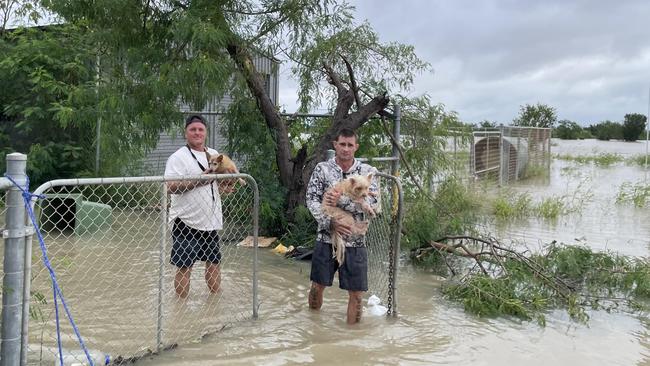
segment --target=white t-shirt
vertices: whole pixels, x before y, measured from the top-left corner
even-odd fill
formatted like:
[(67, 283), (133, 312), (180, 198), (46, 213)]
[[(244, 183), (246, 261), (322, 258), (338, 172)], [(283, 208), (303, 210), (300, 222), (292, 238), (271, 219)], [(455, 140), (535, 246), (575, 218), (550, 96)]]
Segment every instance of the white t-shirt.
[[(221, 230), (223, 226), (222, 210), (220, 197), (217, 184), (214, 182), (211, 184), (203, 185), (179, 194), (172, 194), (169, 217), (171, 223), (178, 217), (187, 225), (195, 229), (204, 231)], [(198, 161), (207, 169), (208, 163), (206, 155), (203, 151), (192, 150), (196, 160), (192, 156), (187, 146), (184, 146), (171, 155), (167, 161), (164, 176), (168, 177), (190, 175), (199, 175), (203, 173), (197, 162)], [(207, 147), (208, 152), (212, 155), (218, 154), (216, 150)]]

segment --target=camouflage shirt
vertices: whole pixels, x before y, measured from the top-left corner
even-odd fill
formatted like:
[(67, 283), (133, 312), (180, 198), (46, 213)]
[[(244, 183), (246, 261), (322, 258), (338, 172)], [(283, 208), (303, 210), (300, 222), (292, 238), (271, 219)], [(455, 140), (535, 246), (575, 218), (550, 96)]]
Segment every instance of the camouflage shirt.
[[(314, 169), (307, 187), (306, 198), (306, 203), (308, 208), (318, 224), (317, 240), (327, 243), (331, 243), (330, 225), (331, 223), (330, 217), (323, 214), (321, 210), (321, 204), (325, 192), (338, 182), (352, 175), (366, 175), (370, 173), (377, 173), (377, 169), (356, 159), (352, 166), (348, 171), (344, 173), (339, 165), (335, 162), (335, 157), (324, 162), (319, 163)], [(351, 201), (348, 196), (342, 195), (337, 204), (338, 207), (351, 213), (355, 221), (363, 221), (368, 219), (359, 204)], [(343, 236), (342, 237), (347, 247), (365, 247), (365, 235)], [(370, 187), (371, 192), (378, 193), (377, 177), (373, 177), (372, 183)], [(377, 199), (369, 195), (366, 199), (373, 209), (377, 204)]]

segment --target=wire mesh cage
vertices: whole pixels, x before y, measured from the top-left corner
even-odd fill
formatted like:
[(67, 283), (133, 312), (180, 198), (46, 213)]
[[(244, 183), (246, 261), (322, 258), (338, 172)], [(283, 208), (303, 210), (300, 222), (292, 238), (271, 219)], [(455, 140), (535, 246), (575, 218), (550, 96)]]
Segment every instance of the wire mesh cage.
[(503, 186), (540, 173), (548, 173), (550, 169), (551, 154), (550, 150), (551, 142), (551, 128), (546, 128), (503, 126), (497, 131), (474, 131), (473, 140), (470, 156), (470, 169), (473, 176), (479, 179), (497, 180)]

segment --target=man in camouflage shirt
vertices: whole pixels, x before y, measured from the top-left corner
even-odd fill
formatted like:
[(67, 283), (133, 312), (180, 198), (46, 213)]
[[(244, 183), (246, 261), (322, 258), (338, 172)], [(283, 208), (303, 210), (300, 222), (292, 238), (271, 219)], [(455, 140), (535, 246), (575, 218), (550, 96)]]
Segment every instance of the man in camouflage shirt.
[[(308, 184), (306, 196), (307, 206), (318, 223), (318, 232), (313, 254), (310, 278), (312, 283), (309, 295), (309, 307), (319, 311), (323, 302), (323, 293), (326, 288), (332, 285), (335, 272), (338, 270), (340, 288), (348, 291), (349, 297), (347, 312), (347, 322), (351, 325), (360, 321), (362, 310), (362, 294), (368, 289), (367, 273), (368, 263), (367, 248), (365, 242), (365, 235), (352, 235), (351, 228), (322, 213), (321, 205), (326, 204), (339, 207), (351, 213), (356, 222), (367, 223), (368, 219), (358, 203), (351, 202), (350, 198), (337, 191), (327, 191), (338, 182), (352, 175), (366, 175), (377, 172), (376, 168), (355, 159), (354, 155), (359, 147), (356, 134), (352, 129), (342, 129), (334, 141), (335, 157), (316, 166)], [(341, 266), (333, 256), (331, 230), (338, 232), (345, 244), (345, 258)], [(378, 194), (376, 177), (370, 187), (370, 192)], [(378, 200), (371, 195), (366, 199), (371, 206), (376, 206)]]

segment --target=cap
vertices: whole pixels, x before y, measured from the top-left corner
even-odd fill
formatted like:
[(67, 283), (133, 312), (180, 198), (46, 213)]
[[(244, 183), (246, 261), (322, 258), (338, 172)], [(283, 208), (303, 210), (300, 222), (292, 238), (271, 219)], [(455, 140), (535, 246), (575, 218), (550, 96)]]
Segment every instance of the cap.
[(185, 121), (185, 127), (194, 122), (199, 122), (203, 124), (207, 127), (207, 125), (205, 121), (202, 116), (198, 115), (190, 115)]

